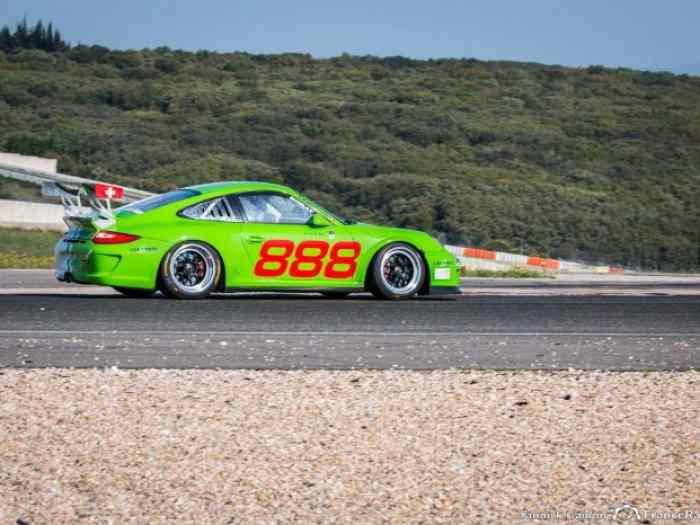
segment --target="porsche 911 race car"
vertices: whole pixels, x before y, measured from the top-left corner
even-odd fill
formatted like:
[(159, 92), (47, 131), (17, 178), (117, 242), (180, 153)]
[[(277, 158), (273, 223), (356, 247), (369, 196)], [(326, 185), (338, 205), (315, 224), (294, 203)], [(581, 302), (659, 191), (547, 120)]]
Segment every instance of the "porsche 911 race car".
[(276, 184), (243, 181), (206, 184), (179, 189), (132, 203), (105, 214), (96, 213), (66, 219), (71, 227), (55, 248), (57, 280), (111, 286), (127, 296), (146, 297), (158, 290), (170, 297), (184, 299), (204, 298), (213, 292), (256, 291), (316, 291), (337, 299), (354, 292), (368, 291), (382, 299), (402, 299), (418, 295), (458, 293), (459, 272), (456, 258), (428, 235), (418, 231), (354, 223), (332, 213), (290, 188)]

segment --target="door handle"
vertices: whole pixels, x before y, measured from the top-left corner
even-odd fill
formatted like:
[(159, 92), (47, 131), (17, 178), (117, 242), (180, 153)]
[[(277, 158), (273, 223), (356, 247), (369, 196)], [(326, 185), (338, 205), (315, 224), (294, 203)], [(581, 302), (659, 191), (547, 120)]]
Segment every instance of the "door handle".
[(262, 236), (257, 236), (253, 235), (251, 236), (247, 236), (246, 240), (247, 240), (248, 243), (257, 244), (262, 243), (264, 239)]

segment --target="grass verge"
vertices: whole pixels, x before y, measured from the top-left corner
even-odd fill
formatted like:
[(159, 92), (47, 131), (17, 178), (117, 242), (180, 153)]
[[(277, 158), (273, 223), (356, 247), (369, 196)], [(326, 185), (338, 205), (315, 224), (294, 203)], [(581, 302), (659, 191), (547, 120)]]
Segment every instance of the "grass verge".
[(556, 277), (553, 274), (545, 272), (516, 267), (501, 271), (481, 269), (468, 269), (462, 268), (460, 273), (462, 277), (491, 278), (547, 278), (552, 279)]
[(0, 269), (49, 269), (54, 267), (54, 256), (38, 256), (26, 255), (15, 253), (9, 253), (5, 252), (0, 254)]
[(39, 268), (53, 268), (53, 252), (55, 244), (61, 236), (60, 232), (37, 230), (28, 230), (5, 228), (0, 228), (0, 268), (20, 268), (24, 269)]

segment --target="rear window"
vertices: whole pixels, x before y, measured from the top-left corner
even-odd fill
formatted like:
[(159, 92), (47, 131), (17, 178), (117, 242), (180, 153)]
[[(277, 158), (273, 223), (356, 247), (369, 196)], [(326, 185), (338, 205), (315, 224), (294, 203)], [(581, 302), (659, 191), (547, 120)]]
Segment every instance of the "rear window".
[(228, 222), (242, 222), (237, 207), (231, 205), (226, 197), (219, 197), (214, 199), (198, 203), (181, 210), (177, 215), (192, 219)]
[(200, 192), (190, 189), (179, 189), (164, 194), (158, 195), (141, 200), (119, 208), (116, 212), (120, 212), (124, 211), (139, 214), (162, 207), (166, 205), (200, 195)]

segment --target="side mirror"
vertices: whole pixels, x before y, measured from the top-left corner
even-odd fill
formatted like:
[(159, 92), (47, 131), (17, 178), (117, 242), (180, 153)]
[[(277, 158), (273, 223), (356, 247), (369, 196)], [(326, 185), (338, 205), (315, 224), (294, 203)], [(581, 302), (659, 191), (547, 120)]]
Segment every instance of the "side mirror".
[(315, 212), (310, 218), (307, 224), (313, 227), (327, 227), (332, 225), (327, 218), (321, 214)]

